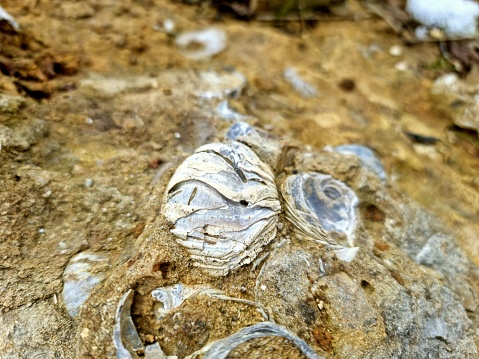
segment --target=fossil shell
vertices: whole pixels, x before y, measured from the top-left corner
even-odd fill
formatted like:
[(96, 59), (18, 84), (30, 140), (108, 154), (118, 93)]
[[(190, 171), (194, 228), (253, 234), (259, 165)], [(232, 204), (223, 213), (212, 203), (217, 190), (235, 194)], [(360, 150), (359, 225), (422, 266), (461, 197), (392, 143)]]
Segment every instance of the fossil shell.
[(232, 141), (227, 143), (215, 143), (202, 146), (179, 166), (167, 186), (163, 209), (165, 217), (174, 224), (171, 232), (177, 236), (180, 244), (187, 248), (195, 265), (205, 268), (213, 275), (221, 276), (253, 260), (265, 245), (269, 243), (276, 235), (276, 225), (280, 205), (272, 171), (262, 162), (251, 149), (240, 143)]
[(324, 359), (323, 357), (319, 357), (308, 345), (307, 343), (285, 328), (274, 323), (268, 322), (263, 322), (242, 329), (236, 333), (228, 337), (209, 344), (197, 352), (187, 357), (186, 359), (195, 359), (201, 357), (204, 359), (226, 359), (229, 355), (231, 351), (243, 343), (256, 338), (278, 336), (286, 338), (299, 349), (306, 358), (311, 359)]
[(288, 176), (283, 183), (281, 189), (286, 205), (287, 218), (294, 226), (297, 233), (320, 242), (329, 249), (333, 249), (339, 258), (346, 261), (352, 261), (358, 249), (352, 247), (353, 232), (356, 224), (355, 206), (359, 203), (355, 193), (344, 184), (328, 175), (311, 172)]
[(147, 359), (166, 359), (166, 356), (157, 342), (145, 346), (141, 340), (131, 316), (131, 307), (133, 303), (134, 295), (134, 291), (130, 289), (123, 295), (118, 304), (115, 316), (115, 323), (113, 329), (113, 343), (115, 347), (117, 359), (131, 359), (141, 357)]
[[(212, 56), (216, 55), (225, 50), (227, 43), (227, 35), (223, 30), (216, 28), (207, 28), (202, 30), (187, 32), (178, 35), (175, 41), (176, 44), (179, 48), (182, 55), (187, 58), (193, 60), (200, 60), (212, 57)], [(197, 45), (195, 49), (192, 49), (193, 45)]]
[(88, 298), (91, 293), (95, 288), (104, 278), (109, 267), (109, 262), (107, 257), (99, 254), (87, 252), (82, 252), (71, 258), (63, 274), (63, 280), (64, 284), (62, 294), (63, 299), (70, 316), (75, 317), (78, 315), (81, 306)]
[(201, 294), (213, 297), (224, 295), (221, 291), (202, 285), (192, 286), (186, 286), (181, 283), (179, 283), (172, 286), (158, 288), (152, 291), (151, 294), (154, 299), (159, 302), (155, 309), (155, 316), (157, 320), (161, 320), (173, 309), (180, 306), (182, 303), (190, 297)]

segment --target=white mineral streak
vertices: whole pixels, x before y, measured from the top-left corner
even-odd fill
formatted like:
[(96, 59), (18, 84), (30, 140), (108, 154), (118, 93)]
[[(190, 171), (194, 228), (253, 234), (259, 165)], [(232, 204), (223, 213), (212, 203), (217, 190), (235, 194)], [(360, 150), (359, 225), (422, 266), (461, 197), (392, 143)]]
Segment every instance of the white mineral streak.
[(406, 9), (413, 18), (424, 25), (431, 27), (442, 28), (449, 37), (460, 38), (474, 38), (479, 34), (477, 24), (479, 13), (479, 4), (473, 1), (465, 0), (408, 0)]
[(232, 141), (225, 143), (213, 143), (201, 147), (181, 164), (172, 177), (166, 189), (163, 211), (166, 218), (174, 224), (171, 232), (177, 236), (180, 244), (187, 248), (195, 265), (206, 268), (210, 274), (220, 276), (254, 260), (257, 255), (276, 235), (276, 226), (280, 205), (272, 171), (269, 167), (262, 162), (253, 151), (246, 146), (237, 142)]
[(175, 42), (179, 48), (182, 55), (187, 58), (194, 60), (200, 60), (209, 58), (220, 53), (226, 48), (227, 42), (227, 34), (222, 30), (214, 27), (196, 31), (186, 32), (181, 34), (176, 37)]
[[(353, 241), (356, 222), (355, 206), (359, 202), (354, 192), (341, 182), (333, 179), (331, 176), (317, 173), (303, 173), (290, 176), (283, 182), (281, 189), (286, 208), (286, 217), (294, 226), (296, 233), (304, 237), (317, 241), (322, 244), (328, 249), (333, 250), (339, 259), (349, 262), (353, 260), (358, 250)], [(341, 237), (347, 237), (343, 241)], [(341, 241), (346, 243), (337, 243)]]

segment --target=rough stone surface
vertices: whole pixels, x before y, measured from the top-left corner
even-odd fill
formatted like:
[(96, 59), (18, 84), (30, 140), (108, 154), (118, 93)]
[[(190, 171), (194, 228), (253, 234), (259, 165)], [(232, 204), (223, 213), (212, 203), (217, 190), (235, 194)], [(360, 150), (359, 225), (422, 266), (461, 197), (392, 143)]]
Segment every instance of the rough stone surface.
[[(277, 322), (289, 329), (325, 358), (478, 358), (479, 239), (479, 145), (476, 132), (453, 126), (459, 115), (476, 112), (474, 98), (477, 74), (473, 71), (452, 93), (430, 95), (433, 82), (451, 69), (442, 65), (436, 43), (404, 47), (400, 56), (391, 56), (388, 50), (402, 41), (382, 19), (372, 17), (354, 0), (346, 1), (351, 13), (358, 21), (280, 22), (240, 21), (203, 2), (198, 6), (176, 1), (8, 1), (1, 5), (20, 25), (19, 33), (4, 23), (0, 24), (1, 55), (0, 100), (0, 358), (115, 358), (112, 333), (118, 301), (129, 288), (135, 292), (131, 315), (144, 344), (160, 343), (167, 354), (188, 355), (205, 343), (232, 335), (243, 327), (266, 320), (257, 306), (199, 296), (187, 300), (162, 321), (156, 320), (151, 290), (181, 283), (216, 288), (229, 297), (255, 302)], [(321, 172), (346, 184), (358, 197), (355, 245), (360, 248), (352, 263), (341, 261), (318, 244), (297, 237), (280, 212), (276, 236), (255, 261), (220, 279), (193, 265), (186, 250), (179, 245), (160, 209), (167, 183), (180, 163), (204, 143), (221, 142), (233, 121), (217, 112), (223, 101), (256, 131), (237, 140), (249, 146), (273, 171), (277, 188), (287, 176), (302, 172)], [(61, 298), (63, 287), (62, 275), (71, 258), (85, 250), (107, 257), (111, 266), (80, 309), (77, 318), (71, 318)], [(195, 61), (185, 58), (174, 44), (175, 32), (187, 32), (216, 25), (227, 33), (226, 49), (208, 60)], [(388, 174), (383, 182), (357, 158), (320, 149), (354, 143), (370, 147)], [(284, 78), (284, 69), (292, 67), (316, 92), (316, 97), (303, 97)], [(262, 340), (237, 348), (241, 352), (269, 354), (277, 342)], [(287, 342), (278, 345), (274, 358), (295, 355)], [(162, 31), (162, 24), (174, 22), (173, 31)]]

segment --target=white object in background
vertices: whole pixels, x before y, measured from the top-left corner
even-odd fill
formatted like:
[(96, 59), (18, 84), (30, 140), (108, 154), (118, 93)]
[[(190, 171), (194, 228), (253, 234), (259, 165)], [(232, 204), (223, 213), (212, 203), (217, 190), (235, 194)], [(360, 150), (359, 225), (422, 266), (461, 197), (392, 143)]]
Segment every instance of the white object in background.
[(175, 42), (179, 48), (182, 55), (187, 58), (194, 60), (200, 60), (211, 57), (220, 53), (227, 47), (227, 36), (225, 31), (217, 28), (207, 28), (202, 30), (182, 33), (176, 37)]
[(7, 21), (17, 32), (20, 28), (20, 26), (10, 14), (5, 11), (3, 7), (0, 6), (0, 20), (4, 20)]
[(477, 24), (479, 13), (479, 4), (473, 1), (467, 0), (437, 0), (433, 1), (427, 0), (407, 0), (406, 10), (413, 18), (424, 25), (431, 27), (435, 27), (443, 29), (448, 36), (456, 38), (473, 38), (479, 35)]

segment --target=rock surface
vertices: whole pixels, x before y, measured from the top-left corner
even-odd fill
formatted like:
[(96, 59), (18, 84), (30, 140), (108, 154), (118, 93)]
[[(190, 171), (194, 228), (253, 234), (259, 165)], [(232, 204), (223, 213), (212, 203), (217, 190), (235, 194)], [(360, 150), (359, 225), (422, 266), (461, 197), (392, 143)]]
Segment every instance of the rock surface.
[[(134, 293), (131, 316), (143, 344), (159, 343), (167, 355), (186, 356), (214, 341), (233, 335), (243, 328), (269, 319), (288, 329), (324, 358), (428, 358), (478, 358), (479, 239), (479, 145), (476, 131), (465, 131), (453, 126), (457, 111), (474, 105), (469, 86), (454, 94), (431, 95), (432, 85), (446, 70), (437, 66), (440, 54), (434, 43), (405, 47), (399, 56), (391, 56), (387, 50), (401, 42), (380, 18), (365, 17), (360, 21), (321, 21), (316, 25), (284, 22), (275, 27), (257, 21), (245, 22), (221, 15), (213, 7), (158, 0), (117, 2), (99, 1), (3, 2), (2, 7), (21, 25), (18, 32), (1, 23), (0, 129), (0, 358), (115, 358), (112, 336), (118, 302), (130, 288)], [(346, 184), (358, 197), (355, 245), (360, 249), (352, 262), (342, 261), (320, 244), (298, 237), (280, 212), (276, 236), (252, 262), (223, 277), (214, 277), (188, 260), (188, 253), (176, 240), (161, 209), (167, 183), (182, 161), (204, 144), (221, 141), (236, 118), (256, 127), (253, 138), (242, 132), (235, 139), (249, 146), (272, 170), (278, 187), (287, 176), (304, 172), (320, 172)], [(72, 319), (62, 298), (63, 274), (70, 260), (85, 251), (108, 259), (109, 266), (98, 268), (103, 278)], [(186, 59), (174, 44), (175, 34), (212, 26), (227, 33), (226, 48), (207, 60)], [(189, 298), (165, 317), (158, 320), (152, 290), (177, 285), (210, 287), (235, 300), (197, 296)], [(244, 343), (231, 357), (302, 357), (291, 343), (267, 337)], [(388, 177), (382, 180), (356, 157), (320, 149), (353, 143), (368, 146), (382, 163)], [(296, 91), (283, 75), (291, 67), (316, 93), (312, 98)], [(347, 1), (351, 12), (366, 15), (357, 1)], [(226, 102), (234, 117), (217, 110)]]

